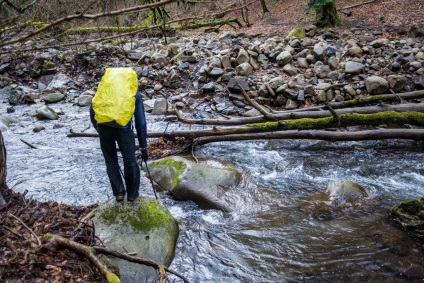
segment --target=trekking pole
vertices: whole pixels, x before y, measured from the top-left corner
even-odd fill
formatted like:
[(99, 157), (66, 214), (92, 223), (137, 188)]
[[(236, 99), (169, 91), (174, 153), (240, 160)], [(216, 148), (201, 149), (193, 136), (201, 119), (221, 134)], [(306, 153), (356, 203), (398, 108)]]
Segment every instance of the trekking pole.
[(148, 167), (147, 162), (148, 161), (144, 160), (145, 164), (149, 177), (152, 187), (152, 189), (154, 193), (156, 200), (158, 200), (158, 198), (155, 190), (154, 187), (153, 181)]

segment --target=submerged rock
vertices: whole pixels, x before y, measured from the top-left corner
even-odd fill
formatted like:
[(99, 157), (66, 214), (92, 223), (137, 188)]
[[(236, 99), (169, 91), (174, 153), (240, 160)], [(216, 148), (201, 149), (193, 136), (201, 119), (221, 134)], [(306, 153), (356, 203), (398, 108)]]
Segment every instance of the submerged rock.
[(348, 215), (353, 212), (357, 212), (364, 203), (364, 200), (370, 196), (370, 191), (367, 189), (347, 179), (341, 179), (330, 182), (328, 185), (325, 192), (321, 192), (311, 196), (305, 202), (300, 205), (300, 209), (305, 212), (312, 215), (317, 218), (324, 219), (339, 218)]
[(420, 240), (424, 241), (424, 197), (408, 200), (407, 200), (391, 208), (391, 219), (397, 224), (404, 230), (409, 232), (415, 237), (419, 238)]
[[(130, 203), (117, 203), (113, 201), (108, 202), (100, 206), (93, 211), (95, 215), (92, 219), (96, 229), (96, 235), (111, 249), (122, 253), (135, 252), (137, 257), (148, 258), (169, 267), (174, 257), (176, 244), (178, 238), (179, 232), (178, 224), (169, 212), (165, 206), (158, 201), (146, 198), (139, 198), (135, 201)], [(118, 268), (121, 282), (157, 282), (157, 273), (155, 269), (147, 266), (129, 262), (121, 259), (111, 258), (109, 264)]]
[(226, 191), (231, 187), (236, 186), (239, 182), (241, 177), (239, 172), (232, 168), (216, 168), (199, 165), (187, 159), (177, 156), (173, 156), (151, 162), (149, 166), (152, 177), (163, 189), (170, 191), (173, 197), (180, 200), (191, 200), (201, 207), (206, 208), (218, 209), (227, 212), (232, 210), (233, 204), (225, 198)]

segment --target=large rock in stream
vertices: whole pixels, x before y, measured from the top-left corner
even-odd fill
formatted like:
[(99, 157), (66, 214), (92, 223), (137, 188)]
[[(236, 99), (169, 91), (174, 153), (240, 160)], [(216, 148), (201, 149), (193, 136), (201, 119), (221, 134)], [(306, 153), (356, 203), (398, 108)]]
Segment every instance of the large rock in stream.
[(359, 212), (362, 209), (367, 207), (371, 204), (364, 201), (370, 196), (370, 191), (367, 189), (349, 180), (341, 178), (341, 179), (332, 181), (328, 185), (325, 191), (311, 196), (305, 202), (300, 205), (301, 210), (319, 219), (328, 219), (344, 217), (350, 214)]
[(397, 224), (404, 230), (408, 232), (413, 236), (423, 241), (424, 243), (424, 197), (408, 200), (407, 200), (391, 208), (391, 219)]
[[(100, 206), (93, 211), (96, 216), (92, 219), (96, 229), (96, 235), (111, 249), (122, 253), (135, 252), (136, 256), (153, 260), (166, 266), (170, 265), (174, 257), (176, 244), (178, 238), (179, 232), (178, 224), (169, 212), (165, 206), (156, 200), (145, 198), (138, 198), (135, 202), (129, 202), (117, 203), (113, 200), (106, 203)], [(122, 283), (143, 282), (156, 282), (158, 278), (156, 270), (154, 268), (126, 261), (121, 259), (111, 258), (109, 264), (110, 267), (116, 267)]]
[(175, 199), (182, 200), (191, 200), (202, 208), (217, 209), (227, 212), (231, 211), (234, 204), (225, 198), (225, 194), (228, 189), (235, 186), (240, 182), (241, 174), (233, 168), (217, 168), (200, 165), (182, 157), (177, 156), (173, 156), (150, 162), (149, 166), (152, 177), (162, 188), (169, 191)]

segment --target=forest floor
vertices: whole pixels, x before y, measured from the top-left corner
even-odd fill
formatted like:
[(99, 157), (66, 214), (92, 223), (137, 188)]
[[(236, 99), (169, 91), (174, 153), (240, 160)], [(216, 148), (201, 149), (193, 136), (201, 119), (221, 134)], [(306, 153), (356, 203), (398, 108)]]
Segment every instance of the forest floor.
[[(50, 250), (46, 248), (41, 249), (37, 240), (34, 235), (40, 236), (46, 233), (56, 234), (69, 238), (73, 238), (86, 245), (92, 245), (95, 239), (91, 232), (90, 227), (82, 227), (78, 230), (78, 220), (89, 212), (94, 207), (74, 207), (52, 202), (41, 203), (32, 199), (27, 199), (24, 194), (15, 193), (7, 188), (0, 191), (6, 200), (6, 205), (0, 206), (0, 268), (0, 282), (9, 283), (32, 282), (36, 283), (53, 282), (105, 282), (97, 271), (84, 259), (67, 250)], [(339, 14), (343, 22), (342, 26), (335, 28), (342, 33), (358, 26), (365, 27), (370, 34), (380, 30), (380, 35), (391, 37), (394, 31), (399, 35), (399, 30), (407, 31), (413, 23), (424, 29), (424, 1), (414, 0), (377, 0), (369, 3), (342, 10)], [(304, 10), (307, 4), (307, 0), (292, 1), (282, 0), (267, 1), (268, 8), (271, 12), (268, 18), (264, 19), (259, 1), (249, 6), (249, 20), (252, 26), (239, 28), (236, 32), (251, 35), (286, 35), (292, 28), (308, 26), (313, 23), (314, 17), (313, 13), (306, 14)], [(153, 157), (161, 157), (157, 153), (167, 151), (175, 153), (174, 142), (167, 144), (158, 142), (151, 147)], [(336, 0), (338, 9), (360, 3), (356, 0)], [(185, 141), (181, 141), (180, 147), (186, 146)], [(235, 16), (241, 17), (241, 12), (237, 11)]]

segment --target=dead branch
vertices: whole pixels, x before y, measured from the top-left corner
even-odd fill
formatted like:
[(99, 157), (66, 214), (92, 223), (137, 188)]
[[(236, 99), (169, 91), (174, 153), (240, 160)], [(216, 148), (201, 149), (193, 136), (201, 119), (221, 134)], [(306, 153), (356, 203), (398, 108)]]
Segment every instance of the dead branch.
[(369, 1), (363, 2), (356, 4), (351, 5), (349, 6), (343, 7), (339, 9), (336, 10), (339, 11), (344, 10), (359, 6), (375, 2), (377, 0), (371, 0)]
[(108, 268), (98, 259), (97, 254), (101, 254), (108, 255), (127, 260), (128, 261), (137, 263), (145, 265), (152, 267), (156, 269), (161, 273), (160, 276), (162, 278), (167, 277), (162, 272), (167, 272), (176, 276), (180, 278), (185, 282), (189, 282), (185, 277), (170, 269), (152, 260), (142, 258), (124, 254), (115, 251), (100, 247), (95, 246), (93, 247), (87, 246), (68, 239), (57, 235), (45, 234), (42, 238), (44, 244), (50, 244), (57, 248), (65, 248), (70, 250), (84, 257), (90, 261), (99, 271), (105, 279), (106, 278), (110, 283), (121, 282), (117, 275), (108, 270)]
[(99, 271), (103, 277), (107, 279), (107, 281), (111, 283), (114, 282), (120, 282), (119, 277), (108, 269), (97, 257), (92, 251), (92, 247), (87, 246), (56, 235), (45, 234), (42, 238), (44, 243), (48, 244), (52, 244), (55, 248), (65, 248), (70, 250), (82, 256), (90, 261)]
[(28, 142), (24, 141), (26, 140), (21, 139), (20, 140), (31, 148), (36, 149), (38, 148)]
[(41, 246), (41, 242), (39, 238), (32, 229), (27, 226), (22, 220), (11, 213), (8, 214), (15, 219), (25, 227), (31, 234), (32, 235), (34, 236), (37, 241), (39, 247)]

